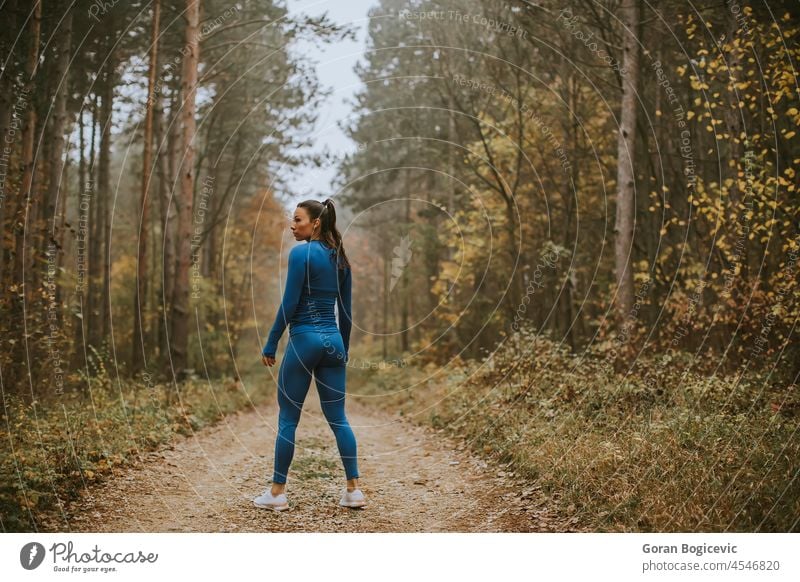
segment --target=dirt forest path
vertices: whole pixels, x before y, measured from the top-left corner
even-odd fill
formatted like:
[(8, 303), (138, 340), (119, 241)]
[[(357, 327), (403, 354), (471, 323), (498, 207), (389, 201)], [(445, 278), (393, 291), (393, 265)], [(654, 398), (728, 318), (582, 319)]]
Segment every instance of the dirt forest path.
[(271, 476), (277, 406), (275, 402), (229, 416), (214, 426), (177, 440), (163, 449), (143, 455), (141, 461), (116, 471), (113, 476), (67, 507), (66, 519), (57, 529), (78, 532), (534, 532), (577, 531), (567, 518), (549, 515), (544, 498), (537, 489), (518, 484), (508, 468), (488, 465), (434, 430), (367, 407), (350, 398), (347, 413), (359, 443), (360, 487), (367, 497), (368, 507), (352, 510), (338, 505), (345, 478), (333, 436), (321, 413), (318, 397), (312, 384), (297, 431), (297, 443), (287, 485), (290, 509), (281, 513), (254, 507), (251, 499), (267, 488)]

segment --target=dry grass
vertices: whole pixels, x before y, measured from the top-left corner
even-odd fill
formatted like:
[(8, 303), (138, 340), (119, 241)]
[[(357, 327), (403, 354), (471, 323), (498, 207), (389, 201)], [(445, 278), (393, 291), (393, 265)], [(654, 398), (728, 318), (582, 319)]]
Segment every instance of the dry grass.
[(261, 381), (246, 382), (246, 390), (240, 382), (195, 380), (183, 383), (177, 393), (172, 386), (146, 386), (141, 383), (112, 379), (103, 370), (93, 379), (91, 392), (68, 390), (47, 400), (27, 403), (6, 394), (0, 433), (0, 527), (3, 531), (35, 531), (42, 517), (58, 512), (66, 501), (76, 498), (81, 490), (109, 476), (114, 468), (136, 460), (141, 453), (155, 449), (171, 440), (175, 434), (189, 434), (221, 419), (232, 412), (263, 401), (275, 392), (269, 383)]
[(512, 461), (517, 474), (538, 483), (560, 509), (596, 531), (677, 532), (779, 532), (800, 531), (800, 442), (797, 386), (766, 387), (760, 374), (753, 374), (735, 385), (732, 379), (711, 378), (683, 372), (685, 360), (667, 363), (638, 360), (635, 371), (624, 378), (596, 359), (589, 361), (572, 357), (543, 340), (522, 335), (482, 365), (454, 363), (442, 368), (433, 364), (417, 367), (352, 370), (350, 392), (375, 395), (370, 401), (463, 438), (475, 452), (507, 462)]

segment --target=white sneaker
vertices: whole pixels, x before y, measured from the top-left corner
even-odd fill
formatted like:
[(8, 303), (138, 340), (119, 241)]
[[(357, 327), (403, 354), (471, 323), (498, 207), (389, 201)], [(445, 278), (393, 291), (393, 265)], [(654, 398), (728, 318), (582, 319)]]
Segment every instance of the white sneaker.
[(360, 489), (356, 489), (349, 493), (346, 489), (340, 501), (340, 506), (354, 508), (366, 506), (366, 500), (364, 495)]
[(253, 501), (256, 506), (262, 508), (272, 509), (276, 511), (282, 511), (289, 508), (288, 502), (285, 492), (275, 496), (272, 495), (270, 489), (266, 489), (261, 496), (255, 498)]

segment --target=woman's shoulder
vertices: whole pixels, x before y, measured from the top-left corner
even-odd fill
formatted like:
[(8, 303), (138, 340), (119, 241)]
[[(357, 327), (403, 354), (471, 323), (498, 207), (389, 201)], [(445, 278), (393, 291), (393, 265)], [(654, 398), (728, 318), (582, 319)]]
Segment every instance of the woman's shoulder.
[(306, 260), (310, 249), (308, 244), (300, 244), (302, 245), (297, 245), (291, 248), (289, 254), (289, 262), (301, 262)]
[(306, 249), (310, 252), (313, 246), (317, 254), (316, 256), (324, 255), (329, 257), (337, 266), (337, 270), (346, 272), (350, 272), (350, 266), (344, 262), (343, 257), (339, 255), (336, 249), (332, 247), (326, 242), (320, 239), (314, 239), (305, 245), (299, 245), (293, 249)]

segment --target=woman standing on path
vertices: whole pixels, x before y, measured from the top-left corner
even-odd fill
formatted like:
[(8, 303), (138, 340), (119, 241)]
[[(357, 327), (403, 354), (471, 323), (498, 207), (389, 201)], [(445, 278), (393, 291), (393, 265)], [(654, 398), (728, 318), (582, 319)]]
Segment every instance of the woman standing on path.
[[(287, 280), (282, 302), (262, 354), (263, 365), (274, 366), (278, 341), (289, 324), (289, 341), (279, 370), (278, 387), (279, 414), (272, 487), (253, 500), (256, 506), (281, 511), (289, 507), (285, 492), (287, 475), (294, 453), (296, 430), (313, 371), (323, 413), (334, 433), (348, 483), (339, 504), (346, 507), (363, 507), (367, 503), (358, 486), (357, 451), (356, 439), (345, 415), (345, 385), (350, 333), (352, 325), (351, 306), (352, 281), (349, 263), (337, 228), (333, 201), (327, 198), (324, 203), (312, 200), (301, 202), (295, 211), (291, 229), (296, 240), (306, 240), (309, 244), (293, 247), (289, 255)], [(334, 303), (338, 306), (340, 326), (336, 326)]]

